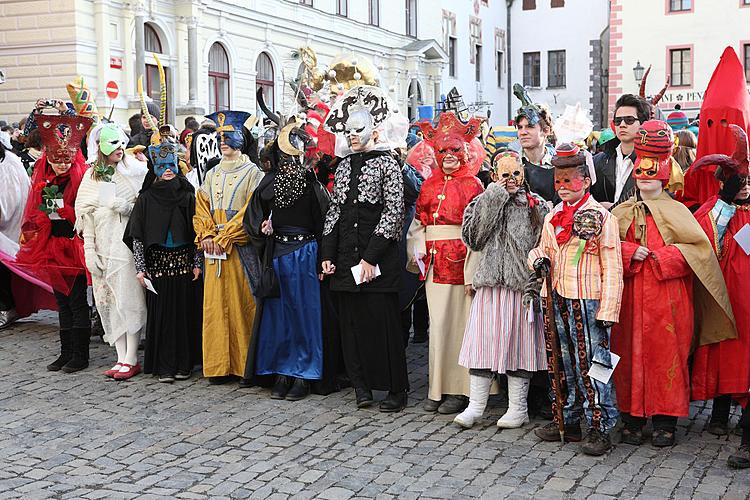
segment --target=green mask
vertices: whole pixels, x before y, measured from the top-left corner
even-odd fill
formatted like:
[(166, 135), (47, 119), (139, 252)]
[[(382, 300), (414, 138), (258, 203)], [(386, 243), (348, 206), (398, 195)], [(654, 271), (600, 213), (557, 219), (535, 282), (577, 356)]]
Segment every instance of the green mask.
[(99, 148), (102, 153), (107, 156), (118, 149), (124, 147), (125, 144), (116, 125), (109, 124), (102, 127), (99, 138)]

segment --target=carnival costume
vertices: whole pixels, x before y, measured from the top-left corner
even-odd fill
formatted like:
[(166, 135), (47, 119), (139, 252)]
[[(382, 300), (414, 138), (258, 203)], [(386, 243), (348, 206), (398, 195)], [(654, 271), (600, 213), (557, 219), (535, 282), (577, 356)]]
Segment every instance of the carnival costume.
[[(404, 212), (403, 195), (403, 180), (398, 163), (389, 152), (392, 147), (387, 135), (387, 120), (397, 112), (380, 89), (368, 86), (359, 86), (350, 90), (335, 103), (325, 122), (325, 129), (337, 135), (337, 156), (343, 157), (336, 169), (331, 202), (324, 223), (321, 261), (335, 265), (335, 271), (328, 277), (331, 291), (336, 292), (337, 310), (341, 333), (345, 365), (360, 407), (368, 406), (374, 403), (371, 390), (388, 390), (390, 396), (380, 404), (381, 411), (399, 411), (405, 407), (408, 387), (407, 370), (400, 323), (398, 297), (401, 267), (398, 255), (398, 242), (403, 225)], [(368, 282), (356, 284), (351, 269), (363, 261), (373, 266), (378, 265), (382, 275)], [(356, 141), (358, 145), (355, 152), (351, 145)]]
[(746, 286), (750, 275), (750, 258), (738, 239), (737, 234), (741, 231), (747, 231), (750, 223), (750, 204), (748, 199), (736, 199), (737, 195), (750, 180), (747, 134), (739, 126), (732, 124), (725, 132), (733, 140), (735, 149), (731, 157), (723, 154), (708, 155), (693, 163), (691, 168), (702, 169), (708, 166), (718, 166), (715, 177), (723, 184), (719, 194), (712, 197), (694, 214), (707, 235), (720, 264), (737, 324), (737, 337), (714, 344), (699, 347), (694, 354), (692, 374), (692, 398), (696, 400), (707, 400), (713, 398), (714, 402), (709, 431), (718, 434), (726, 434), (732, 398), (744, 408), (740, 425), (743, 429), (742, 445), (745, 453), (745, 467), (750, 466), (750, 411), (748, 407), (748, 394), (750, 390), (750, 325), (747, 320), (750, 316), (750, 305), (747, 300)]
[(470, 250), (480, 253), (479, 262), (471, 282), (476, 294), (473, 299), (460, 353), (459, 364), (470, 369), (470, 403), (466, 410), (455, 418), (455, 422), (464, 427), (471, 427), (481, 416), (486, 406), (492, 381), (496, 374), (508, 374), (508, 411), (497, 423), (498, 427), (509, 428), (519, 427), (529, 421), (526, 400), (532, 373), (547, 369), (542, 317), (538, 305), (538, 287), (533, 273), (528, 271), (526, 261), (528, 253), (539, 242), (544, 216), (550, 211), (544, 199), (528, 190), (520, 157), (516, 152), (497, 152), (492, 159), (492, 171), (496, 181), (513, 179), (516, 192), (509, 193), (506, 186), (493, 182), (465, 208), (463, 217), (462, 238)]
[[(124, 236), (124, 242), (133, 252), (135, 267), (139, 274), (151, 281), (154, 291), (148, 291), (146, 297), (147, 312), (144, 372), (159, 376), (160, 381), (170, 383), (177, 379), (189, 378), (195, 365), (201, 362), (200, 334), (202, 297), (196, 275), (202, 264), (202, 252), (195, 250), (194, 241), (193, 217), (195, 212), (195, 197), (192, 185), (180, 173), (177, 165), (176, 144), (168, 142), (148, 147), (148, 155), (150, 168), (134, 206)], [(177, 176), (168, 181), (161, 179), (168, 168)]]
[(426, 141), (434, 147), (438, 165), (442, 170), (445, 159), (449, 157), (456, 161), (457, 169), (451, 172), (436, 170), (423, 184), (417, 201), (415, 218), (409, 231), (407, 249), (414, 259), (421, 259), (426, 272), (420, 274), (425, 283), (430, 319), (429, 366), (429, 389), (426, 409), (448, 414), (464, 410), (469, 392), (469, 370), (458, 364), (463, 335), (471, 306), (471, 297), (463, 287), (471, 282), (472, 272), (468, 270), (468, 280), (464, 275), (464, 266), (469, 257), (466, 246), (461, 239), (461, 224), (465, 208), (474, 198), (483, 192), (483, 187), (476, 175), (482, 162), (469, 163), (469, 144), (479, 132), (479, 119), (473, 118), (465, 126), (454, 113), (446, 112), (441, 115), (436, 129), (429, 123), (420, 124)]
[[(573, 144), (565, 143), (558, 146), (553, 161), (555, 168), (555, 184), (558, 191), (563, 188), (570, 192), (584, 192), (583, 196), (575, 203), (561, 202), (546, 216), (539, 245), (529, 253), (528, 268), (551, 274), (552, 296), (543, 287), (542, 294), (545, 301), (551, 300), (554, 307), (554, 319), (545, 313), (545, 323), (554, 320), (564, 373), (564, 380), (552, 380), (562, 391), (565, 401), (555, 400), (554, 405), (562, 404), (566, 439), (572, 441), (581, 440), (580, 415), (585, 414), (589, 429), (583, 450), (591, 454), (603, 454), (610, 446), (608, 434), (614, 428), (618, 415), (613, 398), (611, 377), (606, 383), (588, 376), (589, 369), (596, 363), (604, 368), (612, 368), (609, 344), (610, 326), (618, 321), (622, 286), (622, 267), (620, 241), (616, 219), (589, 195), (585, 188), (586, 180), (591, 178), (591, 166), (587, 166), (586, 155)], [(542, 439), (553, 441), (560, 439), (556, 414), (554, 422), (536, 430), (536, 434)]]
[[(57, 303), (60, 328), (61, 353), (57, 360), (47, 366), (48, 370), (72, 372), (88, 367), (90, 326), (89, 309), (86, 296), (87, 280), (82, 240), (75, 234), (74, 227), (76, 216), (74, 208), (77, 192), (86, 168), (86, 163), (80, 151), (80, 144), (91, 124), (91, 119), (73, 115), (50, 115), (38, 114), (36, 119), (45, 151), (35, 165), (21, 230), (21, 247), (16, 257), (17, 264), (50, 285), (54, 291)], [(70, 167), (58, 176), (51, 164)]]
[[(91, 147), (88, 153), (94, 158), (81, 182), (76, 201), (76, 228), (84, 239), (84, 250), (87, 268), (90, 272), (94, 298), (104, 331), (103, 340), (117, 349), (117, 362), (112, 369), (105, 372), (108, 377), (127, 379), (141, 371), (137, 354), (140, 335), (146, 324), (146, 303), (143, 289), (138, 282), (132, 253), (122, 240), (130, 215), (148, 169), (147, 165), (134, 157), (123, 153), (122, 159), (113, 165), (106, 160), (109, 156), (124, 148), (128, 138), (116, 124), (102, 124), (92, 129), (90, 136)], [(109, 194), (103, 195), (106, 188), (111, 188)]]
[[(612, 212), (618, 221), (622, 250), (624, 282), (620, 320), (611, 331), (612, 350), (622, 358), (614, 374), (618, 408), (624, 422), (623, 441), (636, 445), (642, 442), (642, 429), (648, 417), (653, 419), (652, 443), (656, 446), (668, 446), (674, 443), (677, 418), (689, 414), (690, 388), (688, 361), (695, 335), (699, 345), (717, 342), (734, 333), (731, 309), (719, 266), (700, 227), (687, 208), (663, 191), (654, 199), (642, 199), (639, 190), (638, 195), (617, 206)], [(637, 180), (659, 180), (666, 188), (672, 173), (673, 133), (668, 123), (652, 120), (642, 124), (635, 142), (636, 160), (632, 176)], [(642, 247), (648, 248), (649, 256), (642, 260), (635, 259), (634, 254)]]
[[(306, 145), (311, 140), (302, 123), (293, 118), (283, 125), (278, 115), (272, 114), (270, 118), (281, 125), (278, 137), (266, 145), (260, 156), (270, 162), (271, 168), (256, 190), (244, 221), (245, 227), (265, 265), (269, 262), (278, 287), (278, 291), (261, 290), (262, 307), (254, 356), (255, 374), (277, 376), (271, 398), (296, 401), (305, 398), (310, 390), (310, 382), (323, 379), (324, 356), (321, 312), (319, 245), (329, 201), (329, 194), (304, 163)], [(270, 232), (262, 232), (262, 224), (271, 224)]]

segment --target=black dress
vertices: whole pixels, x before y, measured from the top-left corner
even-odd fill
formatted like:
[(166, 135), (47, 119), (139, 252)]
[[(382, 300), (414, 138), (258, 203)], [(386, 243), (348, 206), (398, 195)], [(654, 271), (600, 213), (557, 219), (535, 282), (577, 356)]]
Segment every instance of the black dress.
[[(404, 217), (403, 182), (400, 166), (387, 152), (356, 153), (342, 160), (336, 169), (331, 204), (325, 221), (321, 260), (330, 260), (336, 267), (336, 271), (330, 278), (330, 288), (334, 293), (345, 364), (353, 387), (398, 392), (409, 390), (401, 326), (398, 294), (401, 282), (401, 267), (398, 248)], [(382, 275), (369, 283), (356, 285), (350, 269), (362, 260), (380, 267)]]
[(195, 366), (201, 362), (202, 289), (199, 281), (194, 281), (193, 268), (201, 266), (202, 254), (196, 251), (194, 243), (195, 236), (192, 220), (195, 210), (194, 189), (182, 175), (170, 181), (153, 181), (153, 174), (149, 174), (136, 202), (123, 241), (133, 250), (136, 269), (147, 274), (158, 294), (147, 292), (147, 312), (146, 339), (144, 353), (144, 372), (162, 376), (173, 376), (177, 374), (190, 374)]

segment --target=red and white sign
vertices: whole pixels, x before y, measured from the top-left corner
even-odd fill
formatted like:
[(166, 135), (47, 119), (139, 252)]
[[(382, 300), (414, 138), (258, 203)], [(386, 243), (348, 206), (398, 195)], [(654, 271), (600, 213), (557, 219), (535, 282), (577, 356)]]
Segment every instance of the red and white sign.
[(121, 69), (123, 64), (121, 58), (117, 57), (110, 57), (110, 67), (114, 69)]
[(119, 88), (115, 81), (109, 81), (106, 85), (106, 92), (107, 96), (111, 99), (116, 99), (119, 94)]

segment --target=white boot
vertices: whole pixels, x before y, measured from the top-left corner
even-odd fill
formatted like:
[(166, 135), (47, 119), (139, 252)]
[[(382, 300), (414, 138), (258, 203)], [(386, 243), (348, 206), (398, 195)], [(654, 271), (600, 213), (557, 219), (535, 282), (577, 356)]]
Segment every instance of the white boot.
[(501, 428), (518, 428), (529, 421), (527, 405), (527, 396), (530, 383), (530, 379), (508, 375), (508, 398), (509, 400), (507, 412), (498, 420), (497, 426)]
[(465, 410), (454, 418), (454, 422), (465, 428), (471, 428), (477, 420), (481, 418), (486, 407), (493, 378), (474, 375), (470, 375), (470, 391), (469, 404)]

